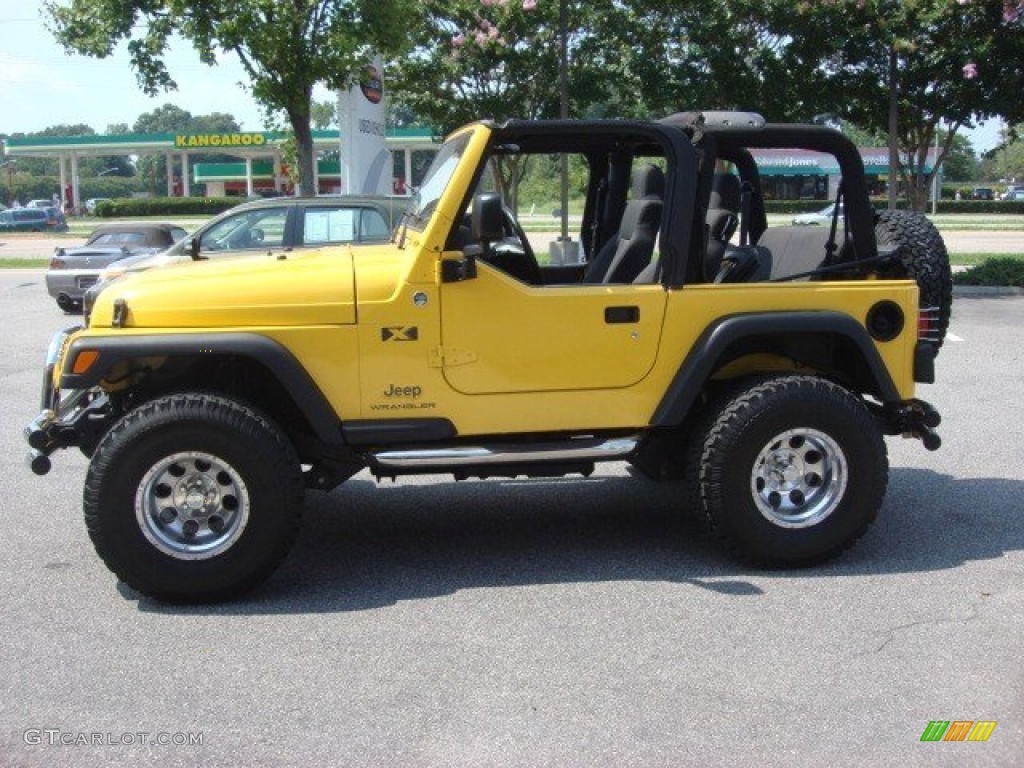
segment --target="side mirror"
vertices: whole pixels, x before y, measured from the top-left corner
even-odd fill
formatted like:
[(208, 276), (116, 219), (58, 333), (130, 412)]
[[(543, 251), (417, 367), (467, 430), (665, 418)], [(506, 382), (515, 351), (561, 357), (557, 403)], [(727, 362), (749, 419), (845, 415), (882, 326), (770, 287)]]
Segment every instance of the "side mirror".
[(482, 193), (474, 196), (471, 213), (471, 230), (475, 240), (481, 243), (487, 243), (504, 238), (504, 216), (501, 197), (495, 193)]
[(187, 250), (192, 260), (200, 260), (200, 237), (192, 237), (189, 241)]

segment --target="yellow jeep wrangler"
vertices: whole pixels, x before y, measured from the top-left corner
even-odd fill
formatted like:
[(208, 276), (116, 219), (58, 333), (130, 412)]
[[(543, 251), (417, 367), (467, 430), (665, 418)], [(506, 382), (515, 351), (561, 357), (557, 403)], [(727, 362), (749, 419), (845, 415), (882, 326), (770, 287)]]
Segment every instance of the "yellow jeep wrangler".
[[(698, 511), (733, 553), (762, 565), (799, 566), (823, 561), (851, 545), (877, 516), (888, 480), (884, 433), (920, 437), (929, 450), (939, 447), (937, 410), (915, 397), (915, 382), (930, 382), (951, 309), (950, 269), (941, 237), (922, 216), (871, 209), (860, 156), (843, 134), (818, 126), (772, 125), (751, 113), (685, 113), (657, 121), (521, 121), (472, 123), (443, 143), (390, 243), (229, 260), (200, 260), (114, 280), (86, 307), (85, 325), (56, 335), (47, 354), (41, 412), (26, 428), (31, 469), (44, 475), (55, 449), (76, 446), (91, 458), (84, 489), (84, 520), (99, 555), (122, 581), (157, 600), (197, 602), (229, 598), (265, 579), (286, 555), (299, 526), (305, 488), (330, 490), (366, 467), (379, 478), (418, 473), (451, 473), (457, 478), (588, 475), (600, 461), (629, 461), (646, 476), (678, 482), (680, 508)], [(837, 212), (824, 227), (768, 226), (757, 157), (782, 147), (831, 155), (838, 173), (827, 181)], [(551, 210), (567, 184), (584, 203), (572, 216), (562, 205), (564, 236), (553, 240)], [(525, 194), (549, 202), (540, 216), (515, 202)]]

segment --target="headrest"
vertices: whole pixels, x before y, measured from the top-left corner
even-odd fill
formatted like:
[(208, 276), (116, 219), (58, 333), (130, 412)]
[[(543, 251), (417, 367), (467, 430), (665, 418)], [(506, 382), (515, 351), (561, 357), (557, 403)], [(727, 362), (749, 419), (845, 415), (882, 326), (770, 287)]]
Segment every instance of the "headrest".
[(711, 194), (709, 204), (709, 209), (724, 209), (739, 212), (741, 205), (741, 183), (739, 177), (730, 173), (716, 173), (713, 178)]
[(632, 176), (632, 199), (653, 198), (663, 199), (665, 186), (664, 174), (656, 165), (646, 164), (634, 169)]

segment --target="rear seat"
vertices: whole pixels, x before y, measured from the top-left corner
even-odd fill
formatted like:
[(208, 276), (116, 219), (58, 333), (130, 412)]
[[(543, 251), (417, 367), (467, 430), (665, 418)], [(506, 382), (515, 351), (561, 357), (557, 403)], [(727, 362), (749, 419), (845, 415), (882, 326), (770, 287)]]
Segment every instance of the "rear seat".
[[(769, 274), (767, 279), (783, 278), (813, 270), (823, 265), (826, 258), (826, 245), (828, 241), (831, 228), (827, 226), (784, 226), (768, 228), (758, 240), (757, 245), (768, 249), (771, 254)], [(837, 245), (841, 246), (844, 240), (841, 226), (836, 235)], [(797, 280), (808, 280), (804, 277)]]

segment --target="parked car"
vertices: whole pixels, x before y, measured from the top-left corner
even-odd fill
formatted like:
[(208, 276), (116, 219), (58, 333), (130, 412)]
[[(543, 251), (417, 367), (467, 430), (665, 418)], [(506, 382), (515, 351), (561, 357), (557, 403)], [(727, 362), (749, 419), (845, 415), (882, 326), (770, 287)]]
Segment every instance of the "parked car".
[(62, 232), (69, 230), (64, 213), (58, 208), (54, 206), (50, 206), (41, 209), (47, 213), (47, 225), (51, 231)]
[(989, 187), (976, 187), (972, 190), (971, 197), (972, 199), (977, 200), (991, 201), (995, 199), (995, 191)]
[(71, 248), (58, 247), (52, 257), (46, 277), (47, 290), (63, 311), (70, 312), (80, 308), (85, 290), (98, 281), (101, 270), (119, 259), (135, 256), (147, 256), (167, 249), (187, 236), (187, 231), (176, 225), (164, 223), (150, 224), (115, 223), (103, 225), (95, 229), (83, 246)]
[(16, 208), (0, 211), (0, 231), (15, 232), (29, 232), (62, 231), (67, 229), (66, 222), (62, 226), (51, 223), (52, 216), (43, 208)]
[[(794, 217), (792, 221), (793, 225), (831, 225), (834, 216), (835, 208), (835, 203), (830, 205), (816, 212), (804, 214)], [(840, 224), (842, 224), (844, 215), (843, 207), (840, 206), (838, 214)]]
[(94, 214), (98, 205), (104, 202), (110, 201), (110, 198), (101, 197), (99, 198), (91, 198), (86, 200), (84, 204), (87, 212), (90, 214)]
[(52, 199), (34, 199), (27, 202), (25, 207), (30, 208), (44, 208), (51, 207), (55, 204)]
[(1006, 192), (1002, 197), (1003, 200), (1010, 201), (1024, 201), (1024, 187), (1016, 186), (1008, 188)]
[(186, 261), (265, 253), (269, 255), (336, 244), (386, 242), (408, 202), (408, 198), (391, 197), (323, 196), (314, 198), (275, 198), (250, 201), (225, 212), (198, 230), (195, 234), (162, 253), (134, 256), (114, 262), (101, 274), (101, 284), (127, 273)]

